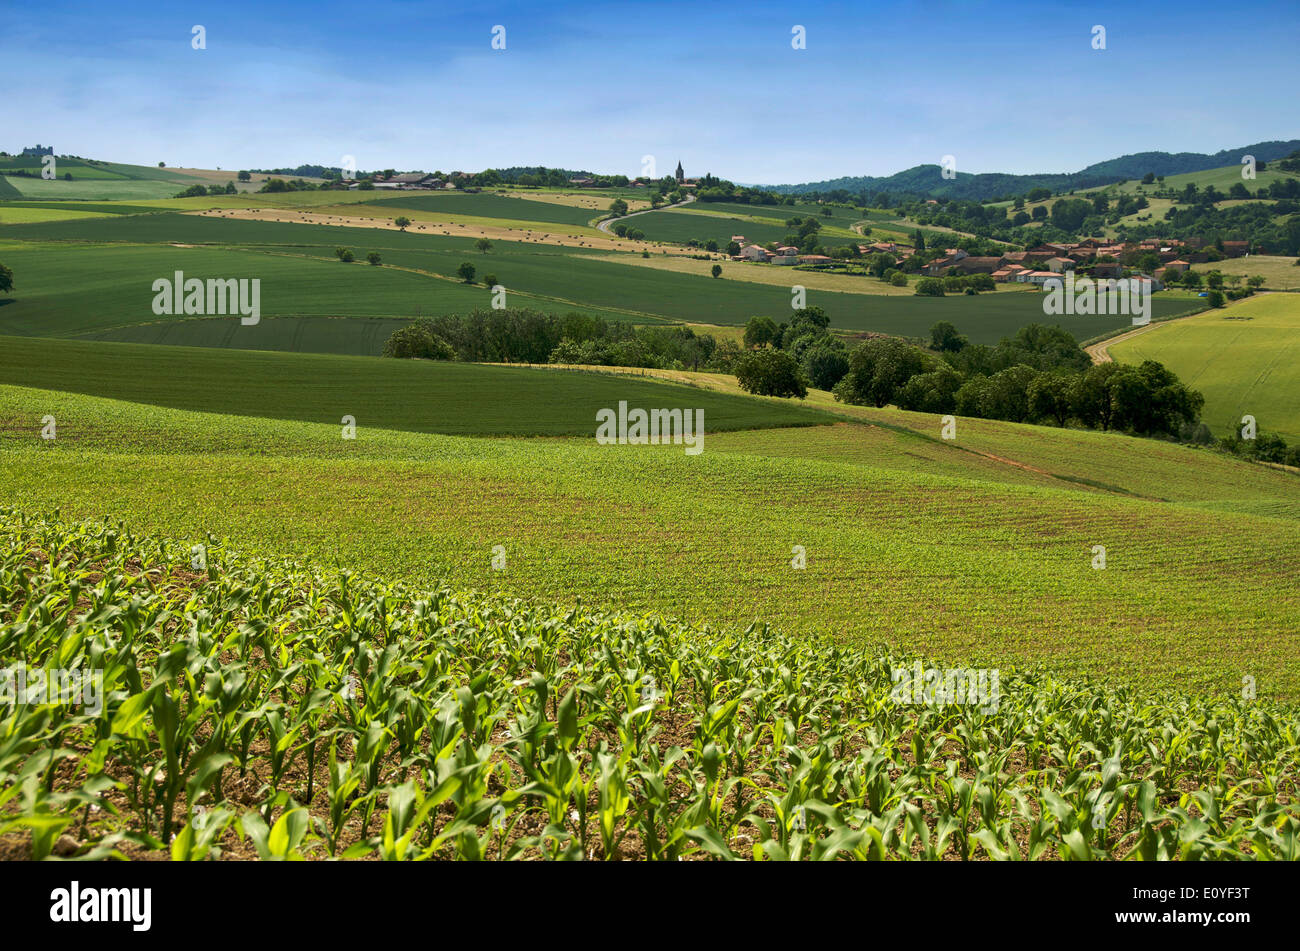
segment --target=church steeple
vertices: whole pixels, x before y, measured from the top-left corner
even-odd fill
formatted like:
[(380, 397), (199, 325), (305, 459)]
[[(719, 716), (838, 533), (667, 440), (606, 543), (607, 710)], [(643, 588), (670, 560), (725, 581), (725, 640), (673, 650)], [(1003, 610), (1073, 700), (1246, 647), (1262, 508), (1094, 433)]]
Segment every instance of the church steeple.
[(676, 168), (675, 175), (676, 181), (680, 183), (684, 182), (684, 173), (680, 158)]

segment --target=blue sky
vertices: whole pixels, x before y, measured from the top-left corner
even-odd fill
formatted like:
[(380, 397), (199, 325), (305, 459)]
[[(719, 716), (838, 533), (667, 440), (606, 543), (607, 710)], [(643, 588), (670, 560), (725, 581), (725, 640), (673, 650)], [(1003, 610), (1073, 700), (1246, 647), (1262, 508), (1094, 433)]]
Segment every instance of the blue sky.
[[(71, 3), (9, 4), (0, 33), (1, 148), (51, 142), (59, 152), (138, 163), (227, 168), (336, 164), (351, 154), (360, 168), (465, 169), (532, 163), (636, 175), (649, 154), (663, 175), (681, 158), (689, 175), (708, 171), (740, 182), (787, 183), (863, 174), (884, 175), (953, 154), (959, 171), (1073, 171), (1095, 161), (1144, 150), (1212, 152), (1264, 140), (1299, 138), (1300, 5), (1293, 1), (1248, 3), (970, 2), (796, 3), (440, 4), (380, 0), (349, 3)], [(1106, 26), (1107, 50), (1091, 49), (1092, 26)], [(506, 50), (491, 49), (492, 26), (505, 26)], [(791, 49), (791, 29), (806, 27), (807, 49)], [(191, 29), (204, 25), (207, 49), (191, 49)]]

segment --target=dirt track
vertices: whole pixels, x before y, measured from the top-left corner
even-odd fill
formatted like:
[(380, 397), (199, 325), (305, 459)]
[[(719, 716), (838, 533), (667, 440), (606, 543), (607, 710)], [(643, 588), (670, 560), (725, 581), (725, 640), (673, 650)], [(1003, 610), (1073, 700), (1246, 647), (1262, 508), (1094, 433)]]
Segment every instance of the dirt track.
[(1157, 324), (1149, 323), (1086, 347), (1085, 351), (1095, 365), (1112, 362), (1114, 361), (1109, 352), (1109, 348), (1112, 344), (1132, 338), (1149, 330)]

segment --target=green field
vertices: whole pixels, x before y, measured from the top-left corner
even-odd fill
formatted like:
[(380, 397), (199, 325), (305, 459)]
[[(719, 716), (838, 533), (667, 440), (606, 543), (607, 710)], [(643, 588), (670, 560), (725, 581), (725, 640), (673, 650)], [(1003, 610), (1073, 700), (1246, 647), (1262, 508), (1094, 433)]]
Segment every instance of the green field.
[(1203, 417), (1218, 436), (1240, 427), (1243, 414), (1253, 414), (1261, 431), (1281, 434), (1290, 444), (1300, 440), (1300, 296), (1280, 293), (1254, 296), (1227, 307), (1161, 326), (1114, 345), (1110, 351), (1116, 361), (1131, 363), (1153, 358), (1169, 367), (1187, 384), (1202, 392), (1206, 400)]
[(409, 192), (392, 197), (368, 199), (362, 206), (370, 213), (398, 215), (404, 210), (459, 216), (463, 215), (482, 218), (498, 218), (516, 221), (567, 224), (585, 226), (591, 220), (602, 216), (600, 212), (551, 202), (534, 201), (488, 193), (465, 194), (454, 192), (428, 193)]
[(920, 687), (924, 659), (790, 637), (763, 627), (722, 635), (653, 615), (533, 604), (248, 556), (209, 537), (193, 549), (107, 521), (78, 523), (0, 508), (0, 639), (33, 672), (62, 664), (103, 677), (90, 699), (0, 706), (7, 744), (0, 774), (10, 802), (0, 819), (0, 847), (10, 859), (378, 859), (721, 860), (1300, 859), (1293, 707), (1258, 698), (1208, 699), (1004, 670), (960, 671), (928, 695)]
[[(316, 320), (299, 322), (292, 334), (262, 334), (263, 327), (230, 327), (239, 321), (153, 314), (153, 281), (181, 272), (188, 278), (257, 278), (262, 281), (260, 305), (262, 317), (374, 317), (407, 319), (490, 306), (490, 290), (481, 283), (470, 285), (453, 278), (454, 264), (445, 278), (389, 267), (373, 267), (364, 263), (343, 264), (333, 257), (333, 246), (313, 255), (260, 253), (250, 250), (207, 247), (191, 248), (151, 245), (28, 245), (4, 250), (2, 259), (16, 274), (15, 297), (0, 301), (0, 334), (66, 336), (91, 334), (112, 339), (244, 346), (254, 349), (290, 349), (376, 354), (373, 323), (364, 327), (327, 326)], [(528, 297), (520, 290), (512, 303), (551, 312), (582, 311), (620, 320), (621, 315), (571, 302)], [(356, 245), (359, 260), (373, 246)], [(68, 273), (78, 274), (75, 282), (68, 281)]]
[[(18, 343), (29, 350), (5, 361), (4, 380), (81, 388), (207, 410), (202, 414), (15, 387), (3, 391), (0, 500), (60, 508), (71, 517), (121, 516), (134, 526), (185, 539), (211, 531), (236, 547), (479, 589), (570, 602), (615, 604), (735, 629), (757, 619), (799, 635), (831, 635), (847, 643), (888, 645), (968, 665), (1034, 666), (1224, 695), (1255, 676), (1264, 695), (1300, 696), (1300, 598), (1294, 589), (1297, 478), (1206, 451), (1167, 446), (1170, 459), (1149, 469), (1177, 489), (1116, 476), (1114, 444), (1139, 456), (1150, 443), (1121, 437), (1073, 440), (1069, 430), (1056, 433), (1059, 478), (1037, 479), (1011, 456), (993, 460), (964, 445), (935, 441), (935, 418), (887, 411), (876, 426), (861, 421), (823, 431), (844, 433), (839, 451), (814, 451), (821, 438), (804, 429), (708, 436), (702, 455), (686, 456), (679, 447), (601, 447), (589, 438), (529, 440), (452, 437), (380, 429), (591, 431), (590, 407), (624, 398), (637, 380), (564, 373), (262, 354), (182, 353), (185, 377), (171, 376), (158, 348), (138, 348), (139, 360), (79, 353), (106, 345)], [(728, 420), (703, 391), (686, 390), (685, 405), (706, 407), (706, 424), (773, 425), (788, 408), (746, 398)], [(555, 395), (568, 386), (601, 393), (581, 411)], [(1236, 480), (1249, 506), (1224, 508), (1225, 484)], [(357, 416), (358, 439), (342, 441), (338, 422), (345, 413)], [(510, 552), (507, 573), (490, 569), (494, 544)], [(59, 421), (57, 441), (37, 436), (45, 414)], [(790, 568), (794, 545), (805, 546), (808, 568)], [(1090, 566), (1095, 545), (1108, 548), (1104, 572)]]
[(762, 401), (622, 375), (316, 354), (291, 354), (1, 337), (0, 381), (204, 412), (331, 423), (351, 414), (362, 427), (420, 432), (530, 435), (595, 435), (597, 410), (627, 401), (630, 406), (704, 409), (706, 431), (828, 422), (824, 413), (777, 401)]
[[(703, 243), (712, 239), (724, 250), (733, 234), (744, 234), (747, 243), (766, 244), (773, 241), (783, 241), (786, 236), (797, 229), (787, 228), (783, 222), (792, 217), (806, 217), (782, 206), (747, 206), (697, 202), (687, 206), (644, 213), (628, 220), (628, 226), (643, 231), (649, 240), (683, 243), (694, 238)], [(828, 218), (817, 216), (822, 225), (819, 241), (828, 247), (862, 243), (865, 239), (848, 229), (855, 218), (849, 217), (847, 209), (837, 209), (840, 217)], [(731, 212), (727, 209), (748, 209), (746, 214)]]
[(1274, 290), (1300, 290), (1300, 267), (1295, 266), (1298, 258), (1278, 255), (1251, 255), (1251, 256), (1193, 265), (1191, 270), (1199, 273), (1203, 276), (1216, 269), (1225, 276), (1240, 275), (1244, 279), (1257, 275), (1265, 278), (1264, 288)]
[(184, 189), (187, 185), (166, 181), (92, 177), (79, 178), (74, 171), (74, 180), (68, 181), (62, 179), (46, 180), (36, 177), (5, 176), (3, 180), (8, 183), (17, 194), (23, 198), (61, 200), (109, 200), (132, 201), (144, 199), (170, 198)]
[(0, 207), (0, 225), (19, 224), (53, 221), (63, 221), (104, 216), (105, 213), (91, 210), (79, 210), (60, 208), (26, 207), (16, 207), (14, 203), (2, 203)]
[[(31, 242), (3, 252), (18, 282), (15, 301), (0, 310), (0, 334), (60, 334), (102, 332), (157, 322), (149, 309), (152, 281), (179, 268), (191, 276), (262, 277), (265, 315), (412, 317), (487, 305), (487, 288), (462, 284), (453, 277), (460, 263), (469, 259), (483, 276), (493, 273), (521, 305), (557, 312), (576, 310), (645, 322), (664, 320), (740, 326), (759, 313), (780, 317), (791, 305), (789, 287), (728, 280), (637, 266), (631, 254), (623, 262), (607, 254), (540, 244), (498, 241), (487, 255), (474, 250), (473, 239), (379, 230), (161, 214), (153, 214), (0, 227), (0, 240)], [(1041, 297), (1033, 294), (992, 294), (936, 298), (808, 291), (808, 303), (824, 307), (836, 328), (923, 337), (934, 322), (948, 319), (974, 342), (992, 343), (1027, 324), (1056, 322), (1043, 314)], [(1124, 317), (1061, 318), (1062, 325), (1083, 340), (1126, 326)], [(332, 256), (339, 245), (353, 248), (359, 260), (370, 250), (379, 250), (387, 267), (341, 266)], [(1157, 297), (1152, 308), (1157, 319), (1197, 307), (1191, 300)], [(126, 331), (127, 339), (174, 340), (173, 331)], [(71, 242), (140, 242), (154, 247), (76, 247)], [(317, 346), (309, 333), (299, 338), (304, 349), (335, 349), (335, 334)], [(206, 329), (183, 331), (185, 342), (202, 343), (213, 333)], [(375, 352), (360, 336), (357, 352)], [(165, 242), (221, 247), (177, 248)], [(80, 273), (79, 281), (69, 284), (68, 273)]]
[(1162, 186), (1158, 183), (1142, 186), (1139, 179), (1132, 179), (1118, 186), (1110, 186), (1109, 190), (1132, 193), (1141, 190), (1149, 195), (1159, 188), (1181, 190), (1189, 183), (1195, 183), (1200, 191), (1211, 185), (1225, 195), (1234, 184), (1242, 183), (1253, 193), (1262, 187), (1266, 187), (1274, 181), (1300, 178), (1296, 173), (1283, 172), (1271, 166), (1262, 171), (1257, 171), (1255, 179), (1247, 180), (1242, 177), (1243, 165), (1237, 164), (1203, 171), (1167, 176)]

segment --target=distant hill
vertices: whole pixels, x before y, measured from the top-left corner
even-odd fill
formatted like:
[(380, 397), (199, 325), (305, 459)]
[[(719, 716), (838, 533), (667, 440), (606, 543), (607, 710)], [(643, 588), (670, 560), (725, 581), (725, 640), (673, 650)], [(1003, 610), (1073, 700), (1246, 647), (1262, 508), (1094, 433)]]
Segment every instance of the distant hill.
[(851, 176), (813, 183), (760, 186), (784, 194), (826, 193), (841, 190), (855, 194), (871, 192), (981, 200), (1015, 196), (1041, 186), (1056, 192), (1095, 187), (1142, 177), (1148, 173), (1167, 176), (1201, 171), (1240, 163), (1242, 155), (1253, 155), (1257, 161), (1276, 161), (1300, 149), (1300, 140), (1261, 142), (1212, 154), (1153, 151), (1132, 154), (1093, 164), (1075, 173), (1049, 173), (1020, 175), (1000, 173), (958, 173), (954, 179), (943, 179), (939, 165), (920, 165), (886, 177)]

